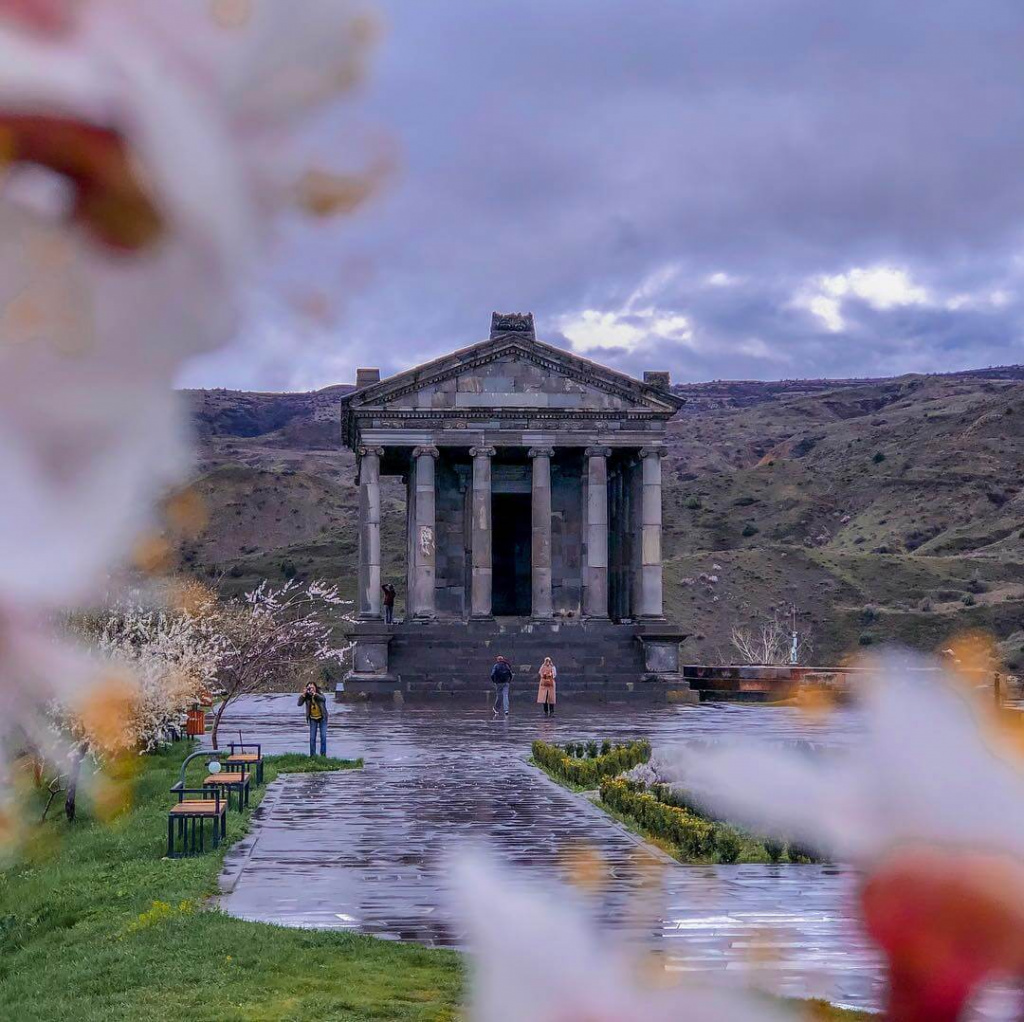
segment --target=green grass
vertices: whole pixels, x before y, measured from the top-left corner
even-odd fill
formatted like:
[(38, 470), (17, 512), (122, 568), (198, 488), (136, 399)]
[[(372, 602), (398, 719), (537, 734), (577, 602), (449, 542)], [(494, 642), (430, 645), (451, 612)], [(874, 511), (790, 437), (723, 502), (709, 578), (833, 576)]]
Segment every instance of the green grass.
[[(206, 900), (215, 893), (223, 852), (181, 860), (164, 860), (169, 789), (190, 746), (184, 744), (142, 760), (133, 809), (109, 825), (82, 821), (69, 827), (60, 816), (40, 829), (33, 854), (0, 873), (0, 1018), (29, 1022), (104, 1022), (182, 1019), (209, 1022), (282, 1022), (310, 1019), (379, 1020), (434, 1020), (454, 1018), (464, 976), (458, 954), (343, 933), (300, 930), (236, 920), (208, 907)], [(281, 770), (298, 769), (304, 757), (267, 757), (267, 783)], [(244, 834), (245, 818), (233, 811), (228, 816), (229, 842)], [(253, 792), (254, 806), (265, 789)]]
[(304, 754), (289, 753), (264, 757), (265, 768), (273, 767), (277, 774), (331, 772), (341, 770), (360, 769), (365, 765), (362, 758), (353, 760), (330, 757), (310, 757)]

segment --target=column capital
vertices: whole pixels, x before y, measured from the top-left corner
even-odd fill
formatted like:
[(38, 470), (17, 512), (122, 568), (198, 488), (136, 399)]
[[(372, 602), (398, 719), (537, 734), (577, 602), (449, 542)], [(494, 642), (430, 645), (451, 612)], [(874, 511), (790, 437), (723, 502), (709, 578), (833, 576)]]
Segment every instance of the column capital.
[(531, 447), (528, 451), (528, 455), (531, 459), (539, 457), (552, 457), (554, 453), (554, 448), (549, 446), (540, 446), (536, 447)]
[(439, 458), (439, 449), (435, 446), (424, 445), (426, 446), (418, 446), (413, 448), (412, 455), (414, 458), (418, 458), (422, 456), (428, 456), (435, 459)]
[(590, 446), (586, 448), (584, 454), (588, 457), (609, 457), (612, 453), (611, 448), (604, 446)]
[(469, 454), (475, 458), (493, 458), (496, 454), (496, 448), (492, 446), (475, 446), (470, 448)]
[(374, 455), (380, 457), (384, 455), (384, 448), (379, 446), (360, 446), (358, 449), (358, 453), (361, 457), (363, 456)]
[(652, 447), (651, 446), (640, 448), (639, 453), (642, 458), (654, 457), (661, 458), (665, 457), (668, 453), (666, 448), (662, 446), (656, 447)]

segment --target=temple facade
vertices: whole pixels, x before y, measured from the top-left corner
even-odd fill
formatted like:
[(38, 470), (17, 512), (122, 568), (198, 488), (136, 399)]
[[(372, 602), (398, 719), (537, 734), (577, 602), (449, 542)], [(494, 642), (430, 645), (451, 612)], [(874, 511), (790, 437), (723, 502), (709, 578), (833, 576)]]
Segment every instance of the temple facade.
[[(382, 381), (377, 370), (359, 370), (356, 390), (342, 400), (343, 439), (357, 453), (359, 498), (358, 623), (353, 631), (356, 658), (343, 690), (348, 697), (475, 690), (471, 675), (460, 680), (450, 658), (435, 676), (428, 666), (443, 653), (479, 659), (473, 677), (485, 678), (494, 652), (525, 650), (521, 673), (532, 670), (533, 646), (548, 645), (567, 664), (587, 661), (586, 650), (607, 649), (576, 679), (581, 690), (607, 693), (655, 672), (677, 679), (679, 633), (665, 624), (662, 579), (662, 462), (666, 424), (684, 402), (670, 391), (668, 373), (648, 372), (642, 382), (537, 340), (531, 314), (493, 314), (489, 339)], [(399, 624), (383, 625), (381, 583), (381, 476), (400, 475), (406, 486), (406, 615)], [(559, 679), (572, 680), (563, 665)]]

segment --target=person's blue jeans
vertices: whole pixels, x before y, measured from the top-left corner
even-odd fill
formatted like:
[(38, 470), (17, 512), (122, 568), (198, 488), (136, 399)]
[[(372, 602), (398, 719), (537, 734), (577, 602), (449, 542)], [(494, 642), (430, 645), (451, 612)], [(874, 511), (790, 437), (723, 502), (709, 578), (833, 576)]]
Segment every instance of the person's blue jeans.
[(319, 750), (321, 756), (326, 756), (326, 725), (327, 723), (325, 719), (317, 720), (309, 719), (309, 753), (311, 757), (315, 755), (317, 733), (319, 729)]
[(495, 692), (494, 707), (496, 713), (499, 707), (499, 701), (502, 705), (503, 712), (507, 714), (509, 711), (509, 682), (497, 683)]

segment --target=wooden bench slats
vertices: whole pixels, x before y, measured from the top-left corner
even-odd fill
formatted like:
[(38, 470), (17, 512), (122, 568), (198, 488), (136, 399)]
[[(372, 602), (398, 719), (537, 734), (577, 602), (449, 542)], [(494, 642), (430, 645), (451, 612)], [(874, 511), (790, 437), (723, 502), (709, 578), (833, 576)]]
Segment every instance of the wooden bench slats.
[(207, 776), (204, 782), (204, 786), (219, 784), (242, 784), (246, 779), (246, 775), (239, 773), (221, 773), (217, 774), (212, 774)]
[(202, 801), (196, 800), (181, 802), (171, 807), (170, 812), (173, 815), (218, 815), (226, 811), (226, 802), (222, 800), (219, 804), (214, 800)]
[(224, 761), (229, 764), (233, 763), (252, 762), (258, 762), (261, 758), (259, 754), (253, 753), (246, 753), (242, 754), (233, 754)]

